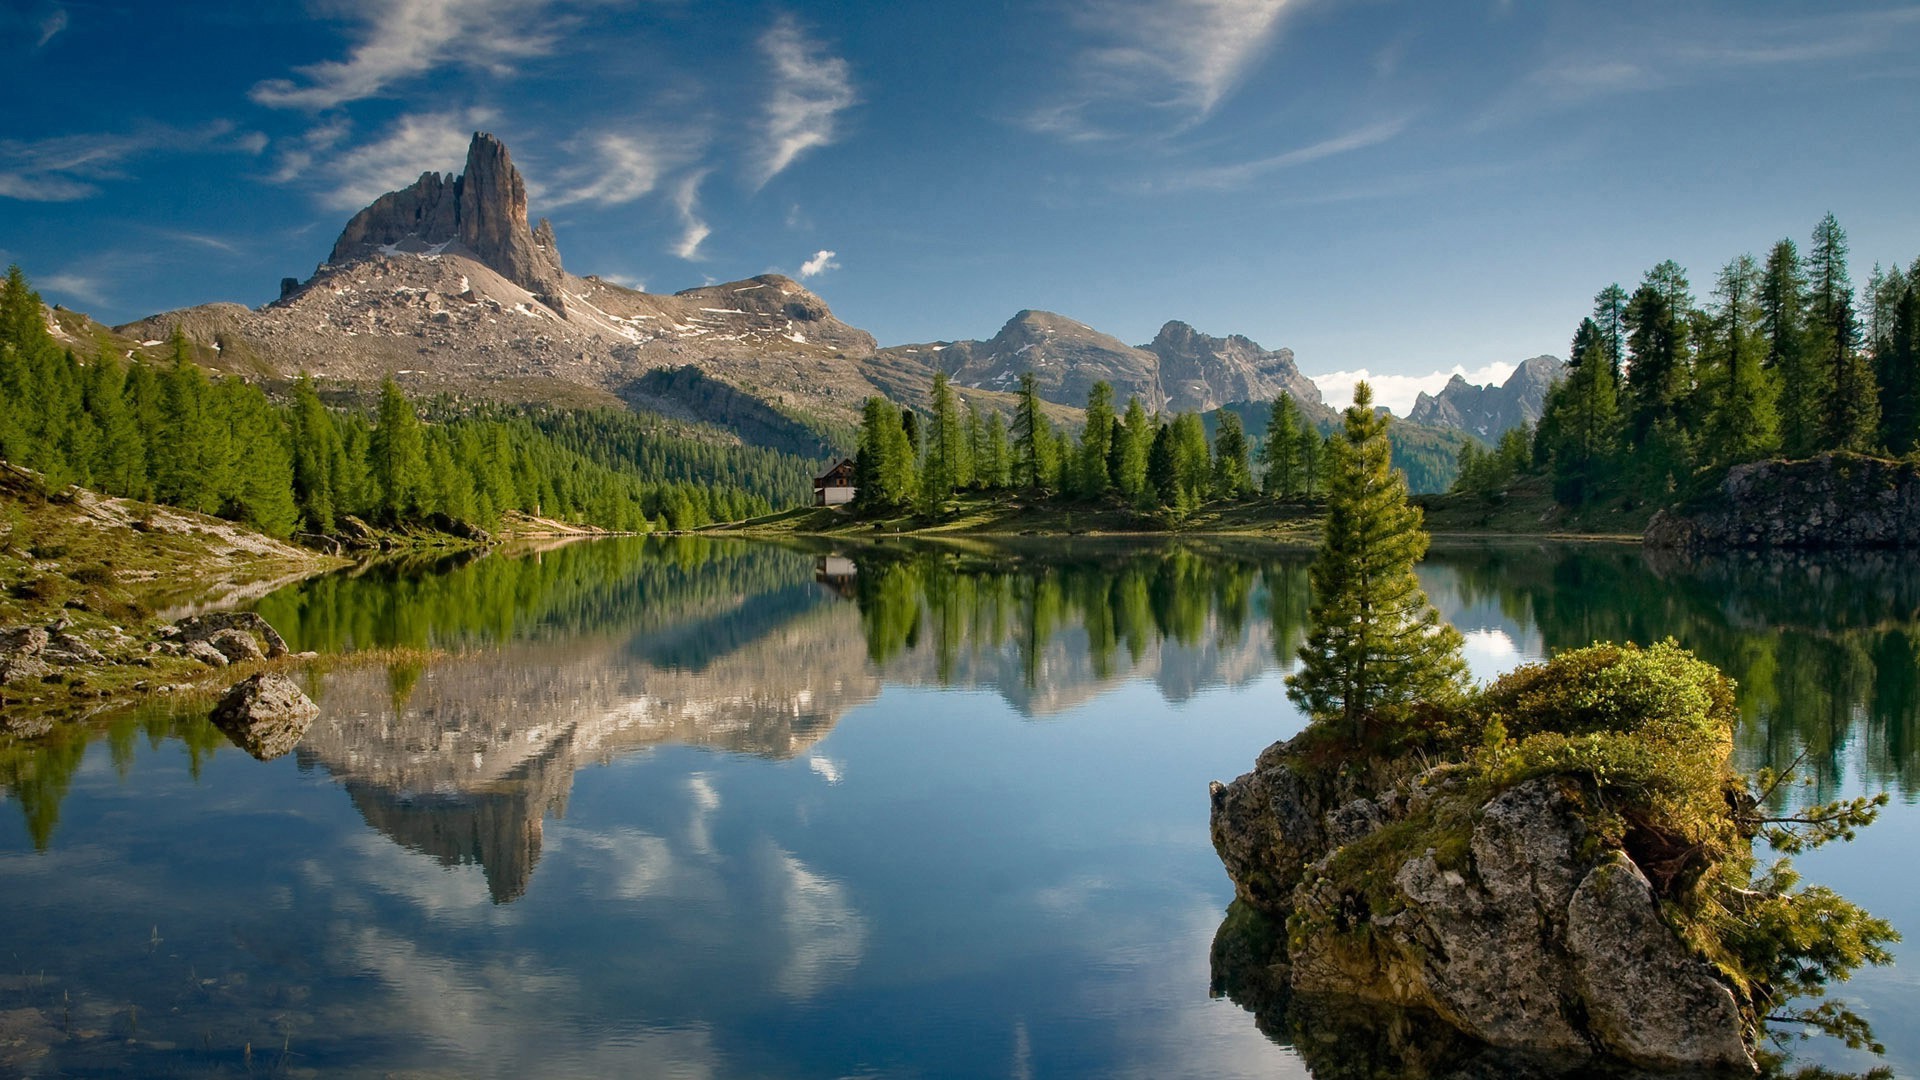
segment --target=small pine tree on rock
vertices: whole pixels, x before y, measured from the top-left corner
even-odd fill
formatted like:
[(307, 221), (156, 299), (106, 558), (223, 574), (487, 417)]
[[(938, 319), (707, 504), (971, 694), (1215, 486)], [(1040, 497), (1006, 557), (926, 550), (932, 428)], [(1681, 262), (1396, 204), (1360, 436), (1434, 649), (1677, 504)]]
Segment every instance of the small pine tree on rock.
[(1310, 572), (1313, 597), (1307, 642), (1298, 652), (1302, 667), (1288, 679), (1288, 696), (1320, 722), (1344, 722), (1356, 742), (1364, 738), (1369, 722), (1389, 718), (1416, 702), (1451, 702), (1466, 689), (1461, 634), (1440, 620), (1413, 572), (1429, 546), (1420, 511), (1409, 504), (1404, 476), (1391, 469), (1386, 416), (1374, 413), (1370, 386), (1357, 384), (1354, 405), (1345, 412), (1343, 437), (1331, 441), (1328, 475), (1328, 514), (1319, 555)]

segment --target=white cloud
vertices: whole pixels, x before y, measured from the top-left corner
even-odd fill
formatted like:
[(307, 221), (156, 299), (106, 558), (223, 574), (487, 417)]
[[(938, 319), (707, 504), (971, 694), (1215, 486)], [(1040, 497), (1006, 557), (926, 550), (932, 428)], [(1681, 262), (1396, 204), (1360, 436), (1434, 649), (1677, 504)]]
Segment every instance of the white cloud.
[(803, 263), (799, 270), (799, 275), (802, 279), (810, 278), (829, 270), (838, 269), (840, 264), (834, 261), (836, 251), (822, 249), (818, 251), (810, 258)]
[(1311, 376), (1328, 404), (1339, 410), (1351, 403), (1354, 384), (1365, 380), (1372, 389), (1375, 405), (1388, 407), (1399, 418), (1408, 415), (1419, 393), (1438, 394), (1456, 374), (1474, 385), (1503, 384), (1518, 367), (1514, 363), (1495, 362), (1471, 371), (1457, 364), (1452, 369), (1421, 375), (1372, 374), (1366, 368)]
[(126, 133), (84, 133), (33, 140), (0, 139), (0, 197), (35, 202), (64, 202), (87, 198), (99, 192), (99, 182), (126, 178), (126, 164), (141, 155), (157, 152), (254, 152), (255, 144), (251, 135), (233, 136), (234, 125), (227, 121), (216, 121), (191, 130), (154, 125)]
[(456, 64), (478, 68), (499, 77), (511, 73), (513, 62), (548, 53), (569, 21), (556, 15), (554, 0), (353, 0), (350, 7), (361, 28), (347, 59), (326, 61), (294, 69), (301, 79), (274, 78), (255, 84), (249, 96), (261, 105), (319, 110), (379, 95), (395, 82), (423, 76), (442, 66)]
[(0, 196), (26, 201), (53, 202), (80, 200), (98, 192), (97, 181), (124, 177), (123, 165), (128, 158), (158, 145), (158, 139), (148, 134), (99, 134), (60, 135), (38, 141), (0, 140)]
[(40, 35), (35, 45), (36, 49), (44, 48), (53, 38), (67, 28), (70, 19), (65, 9), (56, 7), (40, 20), (38, 28)]
[(324, 168), (331, 182), (322, 197), (325, 204), (336, 209), (358, 210), (384, 194), (411, 185), (423, 172), (460, 172), (474, 131), (495, 118), (486, 110), (471, 110), (464, 113), (450, 112), (415, 114), (401, 117), (378, 139), (345, 152)]
[(702, 170), (685, 176), (673, 189), (672, 201), (683, 227), (683, 231), (673, 250), (678, 257), (687, 260), (699, 259), (700, 247), (711, 232), (710, 226), (698, 215), (698, 190), (709, 170)]
[(568, 148), (590, 159), (590, 163), (563, 171), (560, 181), (545, 199), (548, 206), (562, 206), (582, 201), (609, 207), (631, 202), (653, 191), (666, 171), (689, 155), (688, 148), (671, 145), (672, 141), (646, 134), (621, 134), (608, 132), (592, 137), (583, 144), (575, 143)]
[(269, 179), (276, 183), (286, 183), (302, 177), (311, 169), (316, 158), (335, 147), (351, 133), (352, 123), (342, 116), (312, 127), (296, 139), (286, 142), (279, 152), (279, 161)]
[(774, 85), (764, 111), (761, 147), (756, 186), (762, 186), (808, 150), (832, 144), (838, 137), (838, 115), (856, 102), (847, 60), (828, 54), (822, 44), (808, 39), (792, 17), (783, 17), (762, 35), (758, 45), (771, 63)]
[(44, 292), (81, 301), (96, 306), (105, 306), (110, 303), (104, 292), (102, 283), (98, 278), (82, 274), (69, 272), (49, 275), (40, 280), (39, 287)]
[(1153, 187), (1178, 190), (1195, 188), (1224, 189), (1243, 187), (1266, 174), (1365, 149), (1390, 141), (1405, 130), (1409, 120), (1405, 117), (1371, 124), (1312, 144), (1251, 161), (1189, 170)]
[(1083, 0), (1073, 21), (1093, 42), (1072, 60), (1073, 86), (1065, 99), (1043, 106), (1029, 115), (1028, 122), (1033, 129), (1078, 139), (1103, 137), (1108, 132), (1089, 114), (1112, 106), (1136, 115), (1140, 109), (1171, 110), (1186, 124), (1205, 118), (1233, 92), (1276, 37), (1283, 14), (1299, 0)]

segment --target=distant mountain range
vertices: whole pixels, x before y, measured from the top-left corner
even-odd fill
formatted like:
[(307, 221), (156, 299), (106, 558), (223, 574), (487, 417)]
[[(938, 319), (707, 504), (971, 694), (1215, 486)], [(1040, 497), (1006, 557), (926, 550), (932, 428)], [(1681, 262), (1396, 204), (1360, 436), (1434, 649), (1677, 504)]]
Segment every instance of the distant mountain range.
[[(843, 448), (864, 399), (878, 393), (909, 404), (923, 404), (935, 372), (946, 372), (969, 400), (1006, 411), (1023, 373), (1032, 370), (1057, 419), (1070, 423), (1096, 380), (1113, 384), (1119, 404), (1136, 395), (1153, 410), (1203, 411), (1290, 395), (1323, 424), (1333, 415), (1288, 348), (1268, 349), (1243, 336), (1212, 337), (1183, 322), (1168, 321), (1151, 342), (1137, 347), (1055, 313), (1022, 310), (992, 338), (879, 348), (871, 334), (838, 320), (821, 298), (789, 278), (773, 274), (661, 296), (566, 270), (551, 226), (528, 218), (527, 186), (500, 140), (476, 132), (460, 176), (426, 173), (407, 188), (384, 195), (349, 220), (325, 261), (307, 279), (285, 278), (278, 299), (260, 308), (220, 302), (152, 316), (110, 331), (72, 312), (54, 311), (54, 332), (84, 354), (102, 345), (160, 360), (173, 329), (183, 331), (203, 365), (252, 378), (285, 379), (300, 373), (362, 387), (393, 373), (413, 390), (565, 405), (618, 404), (721, 426), (734, 438), (811, 455)], [(1537, 416), (1551, 357), (1526, 363), (1518, 404), (1484, 404), (1461, 383), (1428, 400), (1403, 424), (1458, 428), (1492, 439), (1511, 416)]]
[(1502, 386), (1473, 386), (1456, 374), (1437, 396), (1420, 393), (1408, 418), (1414, 424), (1460, 429), (1492, 443), (1507, 431), (1523, 425), (1537, 424), (1543, 412), (1545, 397), (1552, 385), (1565, 375), (1567, 365), (1556, 357), (1544, 355), (1526, 359)]

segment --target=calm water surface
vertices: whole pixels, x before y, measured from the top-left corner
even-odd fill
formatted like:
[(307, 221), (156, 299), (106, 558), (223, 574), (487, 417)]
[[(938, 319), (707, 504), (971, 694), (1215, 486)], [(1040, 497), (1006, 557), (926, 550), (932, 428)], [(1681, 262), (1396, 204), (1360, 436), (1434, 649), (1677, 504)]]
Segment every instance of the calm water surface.
[[(742, 543), (607, 541), (451, 564), (385, 567), (308, 582), (259, 603), (298, 650), (430, 645), (446, 654), (433, 662), (345, 667), (308, 681), (322, 714), (293, 755), (256, 762), (197, 717), (152, 709), (0, 754), (0, 1075), (809, 1076), (1350, 1076), (1338, 1037), (1210, 996), (1209, 946), (1232, 890), (1207, 841), (1207, 781), (1242, 773), (1262, 747), (1302, 726), (1281, 682), (1304, 630), (1307, 555), (1260, 549), (1053, 547), (994, 554), (867, 553), (851, 559)], [(1892, 559), (1658, 566), (1633, 549), (1520, 546), (1434, 554), (1421, 574), (1441, 611), (1465, 632), (1479, 677), (1592, 639), (1679, 639), (1741, 680), (1743, 766), (1798, 763), (1811, 779), (1800, 800), (1891, 789), (1895, 804), (1858, 842), (1804, 856), (1798, 866), (1920, 938), (1920, 564)], [(1920, 1074), (1920, 945), (1905, 945), (1901, 963), (1838, 988), (1875, 1021), (1899, 1076)], [(1816, 1041), (1805, 1059), (1855, 1069), (1872, 1060)]]

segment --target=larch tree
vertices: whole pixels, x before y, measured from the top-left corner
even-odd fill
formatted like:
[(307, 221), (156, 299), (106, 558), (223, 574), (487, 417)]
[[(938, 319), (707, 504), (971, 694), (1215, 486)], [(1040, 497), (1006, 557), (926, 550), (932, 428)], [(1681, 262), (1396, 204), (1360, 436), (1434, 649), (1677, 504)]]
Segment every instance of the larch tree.
[(1779, 445), (1777, 394), (1771, 374), (1764, 367), (1766, 347), (1760, 301), (1761, 269), (1752, 255), (1741, 255), (1727, 264), (1717, 276), (1710, 348), (1712, 383), (1708, 455), (1721, 465), (1755, 460), (1775, 451)]
[(1123, 496), (1130, 501), (1140, 502), (1147, 493), (1149, 457), (1155, 435), (1156, 427), (1137, 395), (1131, 396), (1122, 421), (1117, 428), (1116, 442), (1119, 452), (1115, 458), (1114, 482)]
[(1074, 455), (1069, 484), (1075, 494), (1085, 498), (1096, 498), (1104, 495), (1112, 488), (1112, 478), (1109, 472), (1109, 455), (1115, 434), (1115, 418), (1112, 386), (1104, 381), (1097, 381), (1090, 387), (1079, 445)]
[(427, 466), (424, 443), (414, 406), (406, 398), (393, 378), (389, 376), (382, 382), (376, 415), (376, 423), (369, 440), (368, 457), (370, 480), (378, 501), (378, 508), (389, 521), (401, 519), (416, 512), (421, 504), (427, 478)]
[(964, 466), (962, 456), (965, 452), (964, 432), (959, 419), (955, 399), (948, 378), (944, 372), (935, 372), (931, 395), (932, 414), (931, 429), (926, 436), (925, 460), (921, 478), (922, 504), (931, 512), (939, 512), (961, 482)]
[(1450, 704), (1464, 693), (1467, 680), (1460, 633), (1442, 621), (1421, 587), (1413, 570), (1429, 546), (1420, 511), (1409, 503), (1404, 476), (1391, 468), (1387, 416), (1374, 412), (1370, 386), (1356, 384), (1354, 403), (1345, 413), (1342, 437), (1332, 442), (1327, 517), (1319, 553), (1310, 573), (1312, 593), (1307, 640), (1299, 651), (1300, 668), (1287, 679), (1289, 697), (1319, 722), (1343, 724), (1355, 744), (1365, 741), (1370, 724), (1395, 721), (1416, 703)]
[(1613, 381), (1617, 387), (1621, 379), (1625, 355), (1627, 332), (1626, 317), (1629, 295), (1618, 283), (1605, 286), (1596, 296), (1592, 318), (1601, 343), (1612, 368)]
[(1820, 449), (1865, 450), (1871, 446), (1879, 428), (1878, 388), (1865, 358), (1860, 354), (1860, 331), (1847, 264), (1848, 247), (1847, 236), (1831, 212), (1816, 227), (1807, 256), (1807, 277), (1809, 284), (1809, 322), (1814, 360), (1823, 371), (1822, 434)]
[(1920, 448), (1920, 283), (1910, 278), (1888, 320), (1887, 339), (1880, 357), (1879, 370), (1882, 407), (1882, 442), (1891, 453), (1906, 455)]
[(1013, 428), (1013, 481), (1016, 486), (1031, 492), (1041, 491), (1050, 484), (1057, 470), (1057, 451), (1053, 442), (1051, 426), (1044, 413), (1034, 374), (1030, 371), (1021, 374), (1019, 397)]
[(1290, 497), (1299, 491), (1300, 456), (1299, 437), (1302, 420), (1298, 408), (1289, 394), (1283, 392), (1273, 402), (1260, 456), (1263, 469), (1262, 488), (1268, 499), (1280, 499)]
[(1766, 340), (1765, 366), (1774, 376), (1779, 389), (1780, 434), (1783, 449), (1794, 456), (1816, 452), (1822, 440), (1824, 402), (1826, 398), (1826, 368), (1814, 359), (1807, 322), (1808, 289), (1803, 265), (1794, 241), (1785, 238), (1770, 248), (1760, 282), (1761, 331)]
[(1240, 417), (1232, 411), (1222, 409), (1218, 415), (1218, 426), (1213, 449), (1213, 491), (1218, 498), (1237, 499), (1253, 493), (1253, 485), (1249, 462), (1249, 446)]

